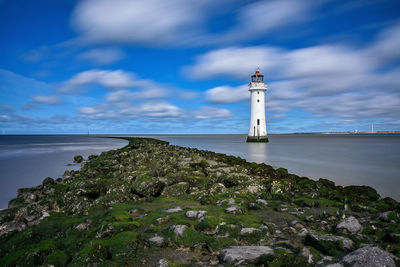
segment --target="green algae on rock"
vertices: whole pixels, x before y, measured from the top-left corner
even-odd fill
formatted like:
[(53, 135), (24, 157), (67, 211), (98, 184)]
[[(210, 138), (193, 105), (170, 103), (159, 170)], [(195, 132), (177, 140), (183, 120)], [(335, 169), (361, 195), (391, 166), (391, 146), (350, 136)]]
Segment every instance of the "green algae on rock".
[(391, 198), (381, 198), (374, 189), (366, 186), (338, 186), (326, 179), (313, 180), (295, 175), (282, 168), (276, 170), (269, 165), (250, 163), (241, 158), (197, 149), (174, 146), (162, 141), (143, 138), (126, 138), (131, 142), (126, 147), (90, 156), (78, 171), (66, 171), (62, 179), (46, 178), (40, 186), (19, 189), (16, 198), (10, 201), (8, 209), (0, 211), (0, 266), (48, 265), (61, 266), (200, 266), (234, 265), (299, 266), (327, 265), (332, 263), (345, 264), (365, 261), (369, 250), (381, 256), (384, 264), (399, 264), (400, 248), (400, 204)]

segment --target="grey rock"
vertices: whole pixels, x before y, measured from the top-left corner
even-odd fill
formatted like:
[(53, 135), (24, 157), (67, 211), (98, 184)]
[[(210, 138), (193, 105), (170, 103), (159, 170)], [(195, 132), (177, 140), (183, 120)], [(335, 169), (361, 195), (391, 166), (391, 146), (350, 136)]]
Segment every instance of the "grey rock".
[(170, 227), (173, 229), (173, 230), (175, 234), (175, 235), (180, 236), (182, 237), (184, 233), (184, 232), (187, 228), (187, 226), (185, 225), (174, 225)]
[(87, 230), (89, 227), (90, 226), (86, 223), (82, 223), (78, 224), (75, 228), (76, 230), (81, 231)]
[(301, 228), (303, 229), (300, 229), (297, 235), (301, 237), (305, 237), (309, 232), (306, 228)]
[(36, 201), (37, 199), (37, 195), (32, 193), (27, 193), (25, 196), (25, 202), (30, 203), (32, 203)]
[(259, 232), (260, 230), (256, 228), (242, 228), (239, 233), (239, 235), (245, 235), (252, 234), (254, 232)]
[(233, 205), (235, 204), (235, 200), (232, 198), (228, 199), (226, 199), (218, 201), (217, 202), (217, 206), (221, 206), (226, 203), (228, 205)]
[(262, 199), (256, 199), (256, 203), (260, 205), (267, 206), (268, 204), (266, 200)]
[(336, 226), (336, 229), (340, 232), (345, 233), (349, 233), (353, 234), (357, 233), (362, 232), (363, 228), (362, 226), (356, 218), (352, 216), (349, 217), (345, 219)]
[(156, 267), (168, 267), (170, 266), (167, 260), (165, 259), (161, 259), (157, 262)]
[(193, 210), (191, 211), (187, 211), (185, 215), (186, 215), (187, 218), (194, 219), (203, 220), (205, 217), (207, 213), (207, 211), (203, 210)]
[(388, 267), (396, 267), (395, 261), (396, 257), (392, 254), (383, 250), (378, 247), (370, 246), (366, 246), (361, 248), (360, 248), (343, 257), (341, 261), (342, 264), (355, 267), (379, 267), (383, 266)]
[(307, 259), (308, 264), (312, 264), (314, 262), (312, 253), (311, 252), (309, 248), (305, 246), (301, 251), (301, 255), (305, 258)]
[(20, 231), (24, 230), (27, 226), (25, 223), (21, 222), (18, 222), (12, 221), (4, 224), (0, 225), (0, 236), (16, 230), (16, 231)]
[(160, 246), (164, 243), (164, 238), (160, 236), (156, 235), (155, 236), (149, 239), (148, 238), (149, 243), (153, 245)]
[(231, 264), (237, 266), (241, 264), (252, 264), (254, 263), (263, 256), (274, 255), (273, 249), (267, 246), (232, 246), (222, 250), (220, 254), (220, 262), (225, 263)]
[(177, 213), (182, 211), (184, 210), (180, 207), (179, 206), (165, 210), (163, 210), (163, 212), (168, 213)]
[(383, 212), (378, 215), (378, 219), (382, 221), (387, 222), (389, 221), (389, 217), (390, 211), (385, 211), (387, 212)]
[(239, 206), (235, 205), (230, 205), (232, 206), (228, 206), (225, 210), (226, 213), (233, 214), (243, 214), (244, 212)]
[(342, 267), (344, 266), (340, 263), (335, 263), (331, 264), (325, 265), (325, 267)]

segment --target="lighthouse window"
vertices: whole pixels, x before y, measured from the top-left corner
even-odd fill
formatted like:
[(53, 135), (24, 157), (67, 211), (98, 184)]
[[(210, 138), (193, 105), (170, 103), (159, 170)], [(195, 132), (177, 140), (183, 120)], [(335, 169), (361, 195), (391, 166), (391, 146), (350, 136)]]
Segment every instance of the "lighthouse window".
[(258, 94), (259, 94), (258, 90), (257, 93)]
[(260, 125), (260, 119), (257, 119), (257, 125)]
[(259, 102), (259, 100), (256, 101)]

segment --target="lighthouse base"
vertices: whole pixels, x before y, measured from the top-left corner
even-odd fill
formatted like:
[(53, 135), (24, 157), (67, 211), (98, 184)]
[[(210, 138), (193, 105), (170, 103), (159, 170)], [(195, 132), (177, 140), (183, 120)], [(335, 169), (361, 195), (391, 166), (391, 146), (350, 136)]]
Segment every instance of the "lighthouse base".
[(246, 143), (247, 142), (260, 142), (265, 143), (269, 142), (268, 137), (266, 136), (248, 136), (247, 139)]

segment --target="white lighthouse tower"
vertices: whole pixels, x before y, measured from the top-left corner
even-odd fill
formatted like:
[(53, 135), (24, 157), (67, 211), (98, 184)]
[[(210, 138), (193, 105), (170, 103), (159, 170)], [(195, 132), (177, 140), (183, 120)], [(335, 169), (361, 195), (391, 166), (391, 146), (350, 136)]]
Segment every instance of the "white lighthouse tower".
[(264, 75), (260, 74), (259, 69), (257, 69), (254, 75), (251, 76), (251, 81), (249, 84), (249, 89), (251, 96), (251, 107), (250, 126), (248, 135), (247, 142), (268, 142), (266, 127), (265, 110), (265, 93), (267, 88), (264, 82)]

